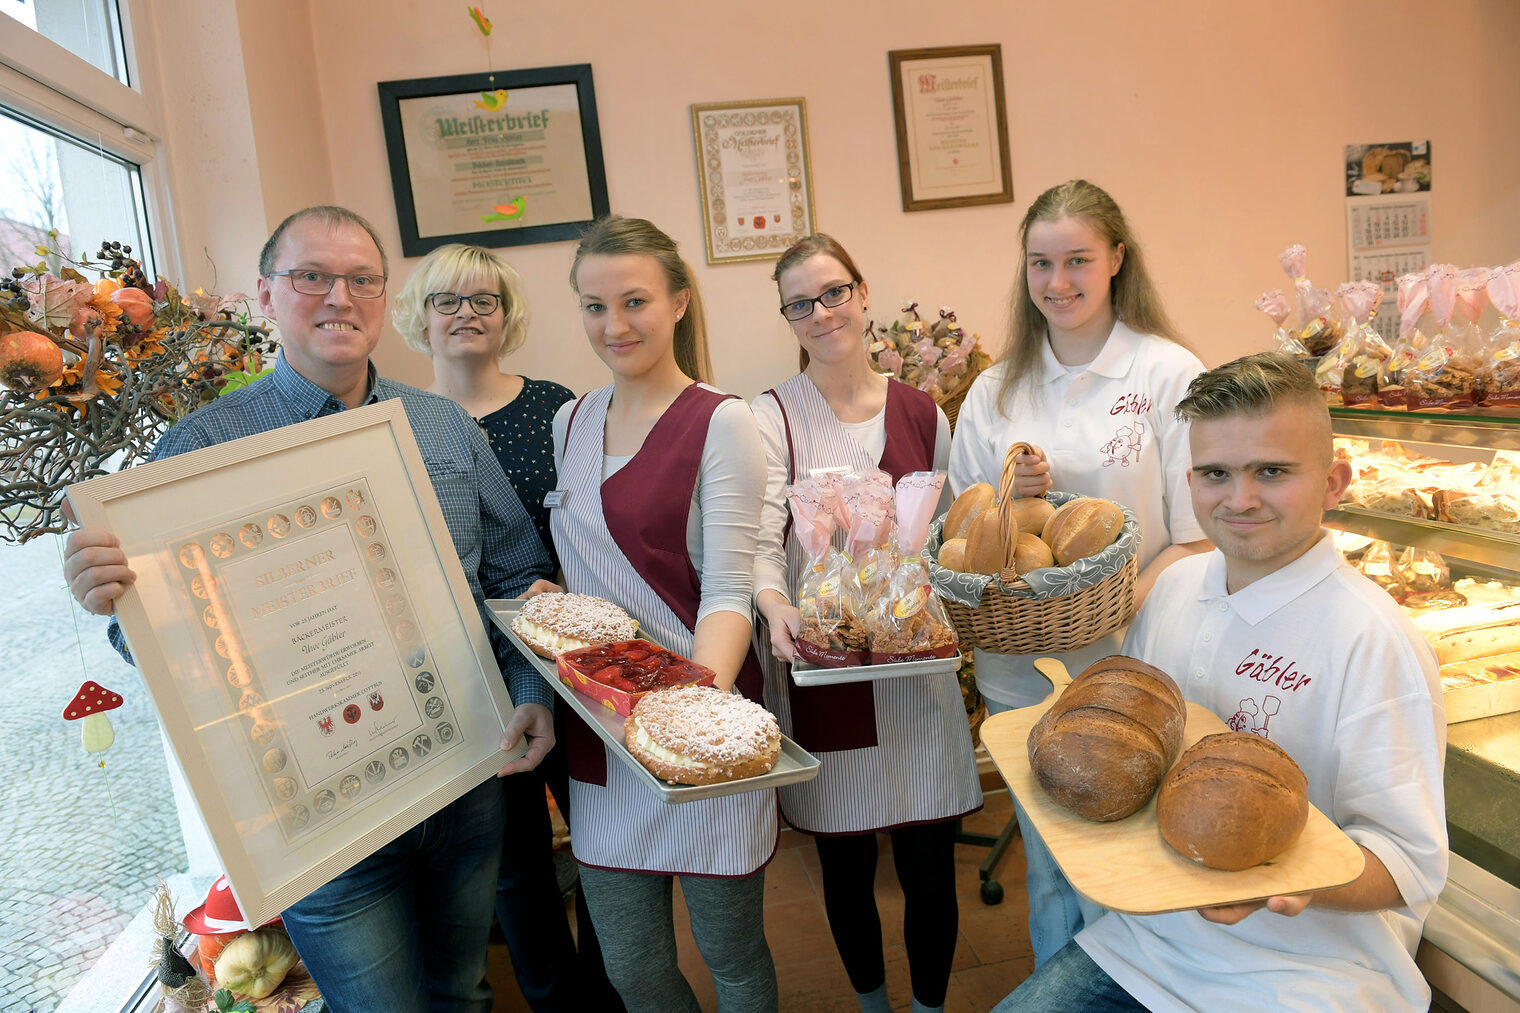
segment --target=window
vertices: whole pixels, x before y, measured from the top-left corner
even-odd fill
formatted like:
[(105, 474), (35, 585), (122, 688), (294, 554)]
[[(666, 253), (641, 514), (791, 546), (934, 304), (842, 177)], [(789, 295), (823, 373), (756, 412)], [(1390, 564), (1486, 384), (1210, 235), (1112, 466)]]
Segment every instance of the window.
[[(45, 534), (22, 545), (0, 539), (0, 768), (0, 805), (6, 815), (6, 847), (0, 850), (0, 1009), (113, 1011), (126, 1007), (142, 985), (152, 936), (149, 905), (158, 876), (164, 876), (181, 903), (202, 898), (215, 870), (194, 810), (166, 753), (151, 700), (137, 671), (119, 658), (104, 639), (105, 620), (77, 609), (62, 578), (62, 538)], [(173, 275), (173, 245), (166, 229), (157, 130), (131, 43), (130, 16), (136, 0), (55, 0), (0, 0), (0, 166), (0, 270), (38, 262), (37, 245), (50, 241), (71, 257), (94, 256), (107, 239), (129, 244), (149, 274)], [(62, 710), (85, 680), (93, 680), (124, 697), (124, 706), (110, 714), (116, 741), (102, 754), (85, 753), (77, 724), (63, 722)]]
[(118, 8), (113, 0), (0, 0), (0, 12), (51, 40), (123, 84), (129, 84)]

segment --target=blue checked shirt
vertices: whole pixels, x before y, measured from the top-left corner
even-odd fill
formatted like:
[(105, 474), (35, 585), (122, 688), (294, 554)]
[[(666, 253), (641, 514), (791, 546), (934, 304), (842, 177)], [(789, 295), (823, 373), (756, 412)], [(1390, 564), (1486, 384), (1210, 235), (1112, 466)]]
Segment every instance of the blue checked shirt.
[[(511, 598), (522, 594), (538, 578), (553, 578), (551, 564), (529, 517), (506, 478), (482, 430), (451, 400), (377, 376), (371, 363), (369, 403), (392, 398), (400, 399), (413, 431), (463, 569), (515, 704), (537, 703), (552, 707), (553, 691), (500, 632), (485, 610), (485, 598)], [(156, 460), (343, 411), (342, 401), (292, 369), (281, 355), (272, 375), (200, 408), (168, 430), (154, 449)], [(125, 641), (114, 616), (107, 630), (112, 644), (131, 662)]]

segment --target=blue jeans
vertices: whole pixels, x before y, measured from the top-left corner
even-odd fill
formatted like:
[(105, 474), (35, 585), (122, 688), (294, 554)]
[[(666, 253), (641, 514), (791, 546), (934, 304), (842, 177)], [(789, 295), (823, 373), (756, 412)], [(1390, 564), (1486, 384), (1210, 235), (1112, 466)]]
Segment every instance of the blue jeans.
[[(1040, 967), (1071, 941), (1084, 925), (1101, 914), (1102, 909), (1079, 897), (1069, 884), (1056, 861), (1020, 805), (1015, 800), (1014, 806), (1021, 833), (1026, 861), (1026, 883), (1030, 916), (1029, 929), (1036, 969)], [(1012, 709), (989, 698), (986, 702), (989, 715)]]
[(485, 981), (487, 949), (502, 837), (502, 786), (493, 777), (283, 912), (285, 927), (333, 1013), (491, 1013), (492, 993)]
[(1128, 1013), (1145, 1013), (1145, 1007), (1134, 999), (1097, 965), (1077, 943), (1071, 941), (993, 1009), (992, 1013)]

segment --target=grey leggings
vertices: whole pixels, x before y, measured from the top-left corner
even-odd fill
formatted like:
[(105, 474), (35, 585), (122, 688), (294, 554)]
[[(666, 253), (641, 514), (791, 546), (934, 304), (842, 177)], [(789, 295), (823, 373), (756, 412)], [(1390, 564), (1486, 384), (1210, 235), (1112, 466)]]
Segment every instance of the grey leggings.
[[(690, 985), (678, 968), (672, 910), (674, 876), (607, 871), (581, 865), (581, 885), (601, 943), (606, 972), (630, 1013), (700, 1013), (700, 1007)], [(715, 983), (719, 1013), (777, 1013), (778, 993), (774, 963), (763, 930), (764, 869), (749, 876), (733, 879), (683, 876), (681, 882), (693, 935)]]

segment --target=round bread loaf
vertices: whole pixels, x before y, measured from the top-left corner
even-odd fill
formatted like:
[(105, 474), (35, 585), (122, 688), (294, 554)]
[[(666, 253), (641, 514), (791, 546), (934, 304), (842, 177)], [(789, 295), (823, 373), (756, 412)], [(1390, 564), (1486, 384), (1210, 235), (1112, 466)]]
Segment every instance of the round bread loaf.
[(942, 567), (959, 572), (966, 572), (966, 550), (967, 542), (965, 538), (953, 538), (944, 542), (939, 551), (938, 564)]
[(1047, 522), (1056, 511), (1056, 507), (1042, 497), (1024, 497), (1013, 501), (1011, 509), (1020, 533), (1027, 533), (1037, 537), (1042, 535)]
[(1136, 659), (1115, 655), (1097, 661), (1078, 675), (1033, 727), (1027, 741), (1029, 760), (1037, 781), (1053, 801), (1075, 814), (1094, 821), (1113, 821), (1132, 815), (1148, 802), (1180, 751), (1187, 706), (1175, 682), (1164, 672)]
[(1065, 566), (1077, 560), (1097, 554), (1117, 540), (1122, 530), (1124, 519), (1123, 511), (1118, 505), (1108, 500), (1088, 497), (1070, 501), (1058, 508), (1046, 523), (1042, 536), (1050, 547), (1057, 564)]
[(972, 522), (993, 505), (995, 494), (993, 487), (987, 483), (978, 483), (969, 487), (956, 498), (946, 516), (942, 537), (946, 540), (967, 537)]
[(1226, 732), (1206, 736), (1188, 749), (1161, 787), (1157, 804), (1158, 825), (1164, 840), (1181, 855), (1211, 868), (1238, 871), (1273, 859), (1297, 840), (1307, 821), (1308, 804), (1306, 776), (1286, 752), (1266, 738), (1246, 732)]
[(1037, 535), (1021, 530), (1018, 535), (1015, 551), (1015, 569), (1017, 574), (1022, 575), (1030, 571), (1055, 565), (1053, 556), (1047, 544)]

